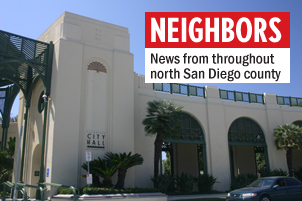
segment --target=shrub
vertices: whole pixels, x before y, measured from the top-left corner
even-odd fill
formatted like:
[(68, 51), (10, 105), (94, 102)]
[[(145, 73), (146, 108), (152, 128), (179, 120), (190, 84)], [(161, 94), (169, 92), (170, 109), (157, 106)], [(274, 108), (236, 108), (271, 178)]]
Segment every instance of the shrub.
[(264, 169), (265, 170), (260, 170), (259, 172), (261, 176), (262, 177), (277, 176), (287, 176), (288, 174), (288, 173), (280, 168), (281, 169), (275, 169), (267, 171)]
[(237, 189), (245, 187), (251, 183), (258, 178), (256, 175), (252, 174), (242, 174), (232, 178), (231, 186), (231, 190)]
[(203, 193), (211, 193), (213, 185), (216, 183), (217, 183), (217, 178), (216, 178), (209, 174), (204, 174), (199, 177), (198, 186), (200, 192)]
[(180, 175), (176, 175), (175, 181), (176, 187), (177, 188), (179, 192), (186, 193), (192, 192), (194, 185), (197, 181), (197, 179), (191, 175), (182, 172), (182, 174)]
[[(58, 194), (73, 194), (73, 190), (69, 188), (59, 188), (58, 190)], [(82, 188), (79, 189), (80, 192), (78, 193), (82, 194)]]
[(302, 181), (302, 167), (298, 168), (300, 169), (294, 169), (294, 174), (295, 178), (299, 179), (298, 180)]
[(151, 181), (153, 182), (155, 188), (159, 189), (160, 192), (168, 194), (175, 193), (177, 188), (178, 193), (182, 194), (186, 194), (192, 192), (195, 183), (198, 183), (199, 192), (202, 193), (211, 193), (213, 185), (217, 182), (217, 178), (216, 178), (209, 174), (205, 174), (200, 176), (199, 179), (190, 175), (186, 173), (182, 173), (181, 175), (177, 175), (175, 176), (166, 174), (164, 175), (160, 175), (156, 177), (151, 177)]
[(288, 176), (288, 175), (287, 171), (285, 171), (280, 168), (281, 169), (277, 169), (271, 170), (271, 175), (269, 176)]
[(153, 182), (154, 188), (160, 189), (158, 190), (161, 192), (167, 194), (175, 191), (174, 185), (175, 179), (174, 175), (164, 174), (165, 175), (160, 175), (153, 177), (151, 177), (151, 181)]
[(268, 171), (264, 168), (265, 169), (261, 169), (257, 172), (260, 174), (260, 177), (266, 177), (270, 176), (271, 172), (272, 171)]
[[(10, 196), (10, 192), (7, 188), (8, 192), (7, 190), (6, 193), (5, 197), (9, 197)], [(0, 191), (0, 197), (3, 197), (3, 191)]]

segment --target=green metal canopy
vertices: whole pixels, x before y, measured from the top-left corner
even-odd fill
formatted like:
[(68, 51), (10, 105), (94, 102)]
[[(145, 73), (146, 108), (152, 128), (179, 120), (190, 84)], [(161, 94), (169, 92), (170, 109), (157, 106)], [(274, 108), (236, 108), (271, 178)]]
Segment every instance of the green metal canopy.
[(49, 43), (42, 42), (17, 35), (0, 30), (0, 87), (12, 84), (16, 84), (23, 92), (27, 102), (29, 103), (30, 96), (32, 88), (34, 82), (37, 77), (40, 77), (44, 83), (45, 89), (45, 94), (50, 95), (51, 76), (53, 52), (53, 46), (52, 42), (48, 44)]
[[(9, 126), (11, 108), (16, 96), (21, 89), (25, 98), (26, 107), (29, 107), (31, 95), (31, 92), (38, 77), (40, 77), (44, 84), (44, 91), (47, 96), (50, 94), (53, 51), (53, 46), (52, 42), (49, 44), (0, 30), (0, 112), (3, 118), (2, 127), (7, 129)], [(2, 140), (2, 146), (6, 144)]]
[[(28, 109), (30, 106), (30, 100), (33, 89), (38, 78), (41, 78), (44, 84), (44, 107), (47, 108), (47, 101), (50, 93), (53, 53), (54, 46), (52, 42), (48, 43), (35, 40), (0, 30), (0, 112), (3, 118), (2, 126), (3, 128), (1, 143), (1, 148), (6, 146), (7, 133), (9, 125), (10, 115), (11, 108), (15, 98), (19, 91), (22, 90), (25, 98), (25, 106), (26, 108), (24, 116), (24, 131), (21, 162), (20, 173), (20, 182), (22, 182), (23, 176), (24, 155), (25, 151), (27, 123)], [(42, 148), (40, 170), (40, 183), (44, 182), (44, 160), (45, 142), (47, 111), (45, 109), (44, 116), (42, 142)], [(38, 194), (36, 198), (41, 198)]]

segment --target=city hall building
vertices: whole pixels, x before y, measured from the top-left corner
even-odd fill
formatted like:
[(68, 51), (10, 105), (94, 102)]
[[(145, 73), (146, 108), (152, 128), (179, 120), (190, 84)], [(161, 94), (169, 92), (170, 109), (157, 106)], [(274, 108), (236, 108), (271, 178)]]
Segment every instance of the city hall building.
[[(162, 99), (168, 99), (183, 107), (181, 137), (177, 139), (164, 139), (165, 143), (163, 150), (171, 154), (171, 168), (174, 174), (188, 173), (194, 176), (207, 173), (216, 177), (218, 182), (213, 189), (221, 191), (229, 190), (232, 176), (249, 173), (256, 174), (257, 170), (255, 154), (260, 153), (264, 155), (266, 168), (287, 170), (285, 151), (276, 149), (273, 132), (278, 125), (294, 123), (302, 126), (302, 107), (296, 107), (302, 100), (298, 98), (282, 97), (270, 93), (256, 94), (224, 90), (213, 86), (200, 87), (181, 84), (151, 84), (145, 83), (144, 75), (134, 73), (133, 55), (130, 51), (130, 37), (127, 28), (122, 27), (70, 13), (65, 12), (39, 37), (38, 41), (1, 31), (0, 36), (0, 70), (1, 86), (9, 85), (10, 90), (2, 90), (0, 100), (2, 116), (5, 116), (4, 106), (5, 94), (10, 95), (20, 91), (20, 101), (18, 122), (9, 124), (3, 120), (1, 135), (2, 142), (13, 136), (17, 137), (16, 145), (20, 144), (18, 136), (22, 128), (20, 160), (18, 181), (22, 181), (27, 184), (35, 185), (39, 182), (49, 182), (80, 187), (86, 185), (86, 180), (78, 176), (88, 173), (80, 166), (86, 161), (86, 151), (91, 151), (93, 159), (104, 156), (107, 151), (118, 153), (129, 152), (141, 154), (144, 159), (144, 164), (128, 169), (125, 187), (153, 187), (150, 178), (153, 174), (154, 144), (155, 137), (147, 137), (142, 122), (147, 113), (147, 102)], [(296, 150), (293, 155), (293, 167), (297, 168), (302, 166), (301, 153)], [(50, 188), (46, 195), (51, 196), (57, 192), (57, 188)], [(16, 171), (17, 159), (17, 146), (16, 146), (14, 171)], [(28, 193), (30, 197), (35, 197), (35, 190), (31, 189)], [(113, 184), (117, 179), (116, 174), (113, 178)]]

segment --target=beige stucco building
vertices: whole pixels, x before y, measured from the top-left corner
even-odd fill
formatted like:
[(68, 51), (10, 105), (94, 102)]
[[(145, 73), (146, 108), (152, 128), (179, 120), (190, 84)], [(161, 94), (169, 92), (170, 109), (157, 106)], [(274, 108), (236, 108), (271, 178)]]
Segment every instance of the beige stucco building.
[[(184, 121), (188, 122), (187, 127), (183, 127), (183, 134), (188, 136), (177, 141), (166, 138), (166, 142), (172, 142), (170, 149), (173, 156), (173, 168), (175, 175), (185, 171), (197, 177), (201, 170), (212, 175), (220, 182), (214, 185), (214, 189), (222, 191), (230, 190), (231, 174), (256, 173), (255, 157), (256, 147), (261, 147), (262, 153), (266, 154), (266, 165), (271, 169), (280, 168), (287, 170), (285, 151), (277, 150), (274, 143), (273, 131), (277, 126), (302, 120), (302, 107), (283, 106), (277, 103), (277, 95), (267, 93), (263, 95), (247, 94), (221, 90), (213, 86), (207, 86), (203, 88), (191, 87), (184, 85), (155, 85), (145, 83), (144, 76), (133, 73), (133, 55), (130, 51), (130, 37), (127, 28), (107, 23), (70, 13), (65, 12), (42, 34), (38, 40), (48, 42), (53, 40), (54, 50), (51, 84), (51, 90), (48, 101), (48, 107), (41, 111), (38, 106), (44, 87), (42, 80), (37, 81), (32, 92), (28, 119), (24, 169), (24, 182), (35, 186), (40, 178), (34, 174), (40, 170), (42, 134), (45, 110), (47, 110), (46, 139), (44, 171), (45, 181), (81, 187), (85, 185), (86, 180), (77, 176), (87, 174), (80, 166), (86, 161), (86, 150), (92, 151), (92, 158), (102, 157), (108, 151), (117, 152), (129, 152), (141, 154), (144, 159), (143, 165), (129, 169), (126, 179), (126, 187), (152, 187), (150, 177), (153, 173), (154, 138), (145, 136), (142, 120), (146, 117), (147, 102), (157, 99), (169, 99), (183, 107)], [(21, 114), (25, 113), (24, 102), (24, 97), (21, 92), (18, 125), (10, 128), (17, 130), (8, 135), (16, 135), (24, 121)], [(294, 160), (294, 167), (302, 166), (301, 160)], [(203, 167), (199, 168), (198, 157), (203, 157)], [(47, 195), (53, 195), (56, 191), (55, 187)], [(35, 193), (33, 189), (29, 195), (33, 197)], [(246, 135), (246, 130), (250, 131), (251, 136)], [(238, 128), (244, 124), (244, 129)], [(171, 87), (164, 90), (164, 86)], [(238, 129), (231, 129), (232, 125)], [(228, 97), (233, 93), (233, 98)], [(296, 152), (295, 157), (300, 156)], [(116, 182), (115, 176), (112, 182)]]

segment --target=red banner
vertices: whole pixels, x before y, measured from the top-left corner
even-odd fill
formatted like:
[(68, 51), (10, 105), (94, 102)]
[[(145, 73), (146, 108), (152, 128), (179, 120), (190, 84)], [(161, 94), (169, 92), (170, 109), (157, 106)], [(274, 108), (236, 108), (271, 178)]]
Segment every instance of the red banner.
[(290, 48), (290, 12), (145, 12), (145, 48)]

